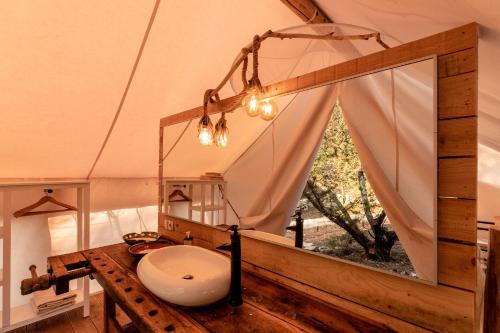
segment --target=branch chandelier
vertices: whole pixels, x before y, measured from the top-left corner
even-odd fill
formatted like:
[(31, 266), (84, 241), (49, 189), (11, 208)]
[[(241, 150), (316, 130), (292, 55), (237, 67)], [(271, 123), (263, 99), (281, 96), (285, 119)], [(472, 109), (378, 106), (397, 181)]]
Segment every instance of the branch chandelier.
[[(329, 40), (335, 41), (342, 40), (368, 40), (374, 38), (383, 48), (387, 49), (390, 47), (382, 41), (379, 32), (374, 32), (366, 34), (354, 35), (335, 35), (334, 32), (322, 35), (294, 33), (280, 33), (269, 30), (260, 36), (258, 35), (254, 36), (251, 46), (242, 49), (238, 58), (234, 63), (227, 74), (215, 89), (209, 89), (205, 92), (203, 104), (203, 115), (200, 120), (198, 126), (198, 138), (201, 144), (205, 146), (214, 145), (224, 148), (228, 145), (228, 135), (229, 133), (225, 117), (225, 112), (221, 112), (221, 117), (215, 126), (215, 130), (208, 114), (208, 103), (220, 104), (220, 98), (218, 93), (238, 68), (241, 64), (242, 71), (243, 93), (244, 96), (241, 105), (246, 112), (250, 117), (255, 117), (259, 116), (266, 121), (272, 121), (279, 111), (276, 102), (271, 98), (264, 98), (264, 90), (261, 84), (258, 73), (258, 53), (262, 42), (268, 38), (291, 39), (306, 39)], [(251, 79), (247, 81), (248, 58), (250, 53), (252, 54), (253, 66), (253, 70)]]

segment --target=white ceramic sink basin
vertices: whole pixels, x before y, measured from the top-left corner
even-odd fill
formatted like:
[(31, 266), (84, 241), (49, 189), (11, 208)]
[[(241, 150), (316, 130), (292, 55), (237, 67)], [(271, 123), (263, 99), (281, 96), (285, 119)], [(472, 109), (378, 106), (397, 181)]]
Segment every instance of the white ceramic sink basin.
[(210, 304), (219, 300), (228, 294), (230, 283), (230, 259), (222, 255), (197, 246), (179, 245), (162, 248), (154, 251), (141, 258), (137, 268), (137, 274), (140, 280), (151, 292), (165, 301), (184, 306), (201, 306)]

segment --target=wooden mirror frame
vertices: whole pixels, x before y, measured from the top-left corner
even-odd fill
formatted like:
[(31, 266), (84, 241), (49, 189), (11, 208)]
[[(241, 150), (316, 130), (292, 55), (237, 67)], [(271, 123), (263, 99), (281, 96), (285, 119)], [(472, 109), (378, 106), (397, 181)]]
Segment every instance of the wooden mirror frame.
[[(242, 256), (245, 268), (349, 310), (385, 323), (398, 331), (411, 332), (425, 332), (429, 329), (444, 332), (472, 332), (479, 318), (475, 314), (476, 286), (476, 273), (477, 155), (478, 24), (471, 23), (454, 29), (312, 72), (264, 87), (267, 97), (282, 96), (363, 75), (396, 65), (435, 55), (438, 60), (437, 96), (438, 100), (438, 286), (432, 286), (355, 265), (255, 239), (246, 238), (242, 243)], [(195, 238), (195, 244), (212, 249), (229, 239), (228, 234), (220, 229), (162, 214), (161, 209), (163, 198), (162, 184), (163, 176), (163, 137), (164, 127), (198, 118), (203, 114), (202, 106), (160, 119), (159, 174), (159, 231), (166, 236), (181, 241), (185, 231), (190, 230)], [(219, 106), (209, 105), (208, 113), (229, 112), (239, 107), (243, 96), (239, 94), (222, 100)]]

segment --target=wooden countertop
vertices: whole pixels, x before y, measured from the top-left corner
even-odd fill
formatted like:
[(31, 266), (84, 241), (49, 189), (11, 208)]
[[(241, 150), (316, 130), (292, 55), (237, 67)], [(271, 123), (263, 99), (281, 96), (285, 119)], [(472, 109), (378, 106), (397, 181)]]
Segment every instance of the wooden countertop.
[(278, 333), (293, 332), (393, 332), (388, 327), (344, 310), (332, 306), (324, 302), (261, 277), (249, 272), (243, 271), (242, 277), (244, 305), (236, 308), (231, 307), (225, 299), (209, 306), (194, 308), (183, 307), (164, 302), (149, 292), (141, 283), (136, 274), (137, 261), (128, 253), (126, 244), (119, 244), (80, 252), (89, 262), (94, 272), (92, 276), (98, 281), (112, 300), (119, 305), (141, 332), (243, 332), (274, 332)]

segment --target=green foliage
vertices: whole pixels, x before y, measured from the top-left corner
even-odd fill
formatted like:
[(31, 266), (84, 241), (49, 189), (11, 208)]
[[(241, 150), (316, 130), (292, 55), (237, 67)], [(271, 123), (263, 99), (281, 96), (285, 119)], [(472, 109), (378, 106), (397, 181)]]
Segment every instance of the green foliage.
[[(334, 191), (345, 208), (354, 216), (362, 214), (363, 210), (357, 173), (362, 169), (358, 154), (354, 145), (342, 112), (340, 105), (337, 103), (334, 108), (333, 112), (311, 171), (309, 177), (323, 192)], [(371, 187), (367, 183), (368, 197), (373, 215), (381, 211), (381, 207)], [(322, 199), (327, 200), (328, 196), (324, 195)], [(332, 202), (327, 206), (335, 206)]]

